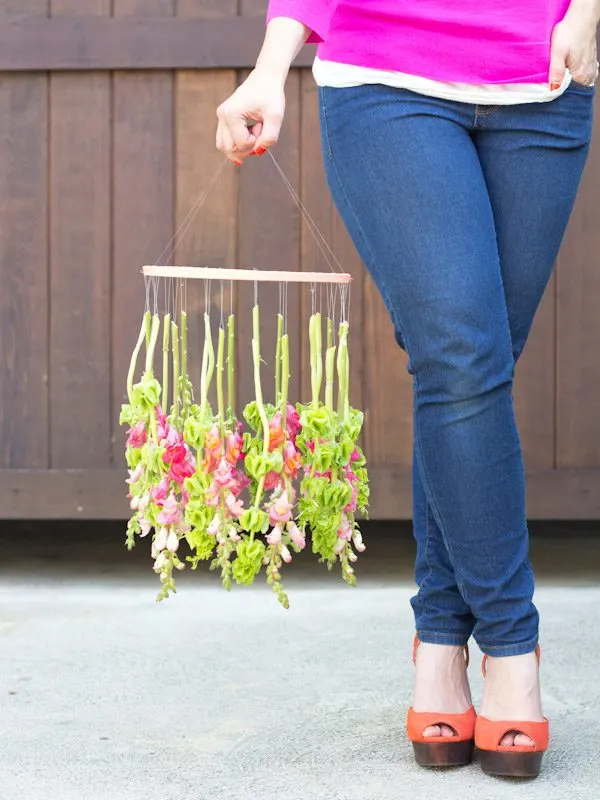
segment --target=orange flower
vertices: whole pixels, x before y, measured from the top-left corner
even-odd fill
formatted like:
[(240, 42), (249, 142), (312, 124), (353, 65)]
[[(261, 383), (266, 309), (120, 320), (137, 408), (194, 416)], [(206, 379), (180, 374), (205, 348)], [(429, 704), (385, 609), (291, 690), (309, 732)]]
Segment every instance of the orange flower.
[(226, 458), (229, 464), (236, 466), (239, 459), (240, 459), (243, 442), (242, 437), (238, 434), (229, 433), (226, 438)]
[(281, 425), (281, 419), (279, 414), (269, 423), (269, 452), (278, 449), (285, 441), (285, 433)]
[(289, 476), (295, 478), (301, 465), (301, 455), (294, 445), (291, 441), (287, 441), (283, 449), (284, 463), (284, 469)]

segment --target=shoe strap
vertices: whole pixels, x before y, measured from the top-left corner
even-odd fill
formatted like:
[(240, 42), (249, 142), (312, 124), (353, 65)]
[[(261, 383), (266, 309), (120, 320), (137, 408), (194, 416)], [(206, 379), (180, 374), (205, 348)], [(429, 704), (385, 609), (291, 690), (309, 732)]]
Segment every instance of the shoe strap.
[[(413, 742), (421, 742), (430, 743), (442, 741), (446, 743), (451, 742), (467, 741), (473, 739), (476, 721), (476, 710), (471, 706), (467, 711), (461, 714), (443, 714), (431, 712), (416, 712), (412, 707), (408, 709), (407, 724), (408, 739)], [(427, 728), (438, 725), (444, 725), (453, 729), (457, 735), (452, 737), (424, 737), (423, 733)]]
[[(482, 661), (482, 674), (485, 679), (487, 672), (487, 664), (488, 656), (484, 654)], [(541, 650), (539, 644), (538, 644), (535, 650), (538, 662), (538, 667), (541, 660)]]
[[(416, 634), (413, 641), (413, 657), (412, 655), (413, 664), (416, 664), (417, 651), (421, 642)], [(470, 657), (468, 644), (464, 645), (464, 650), (466, 666), (468, 668), (470, 661)]]
[[(481, 750), (497, 752), (511, 752), (515, 753), (536, 752), (544, 752), (548, 749), (549, 739), (549, 722), (545, 718), (543, 722), (519, 721), (493, 721), (481, 716), (477, 716), (475, 727), (475, 744)], [(534, 742), (534, 746), (503, 746), (499, 744), (502, 738), (511, 731), (526, 735)]]

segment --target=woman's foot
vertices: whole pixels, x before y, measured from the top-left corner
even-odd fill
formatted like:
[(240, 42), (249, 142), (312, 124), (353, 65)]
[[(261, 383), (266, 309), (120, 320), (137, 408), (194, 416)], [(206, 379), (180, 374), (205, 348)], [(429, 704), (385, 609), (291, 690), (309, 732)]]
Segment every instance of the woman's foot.
[[(470, 689), (467, 674), (467, 666), (464, 647), (420, 643), (416, 652), (416, 671), (412, 707), (415, 712), (433, 712), (441, 714), (461, 714), (469, 710), (472, 704)], [(424, 737), (455, 737), (457, 732), (447, 725), (436, 725), (426, 728), (423, 732)]]
[[(486, 674), (482, 704), (480, 711), (481, 716), (493, 721), (521, 721), (544, 722), (542, 710), (539, 676), (539, 665), (536, 652), (523, 655), (500, 657), (488, 657), (486, 661)], [(519, 732), (518, 728), (509, 732), (499, 741), (502, 746), (530, 747), (534, 744), (531, 738)]]

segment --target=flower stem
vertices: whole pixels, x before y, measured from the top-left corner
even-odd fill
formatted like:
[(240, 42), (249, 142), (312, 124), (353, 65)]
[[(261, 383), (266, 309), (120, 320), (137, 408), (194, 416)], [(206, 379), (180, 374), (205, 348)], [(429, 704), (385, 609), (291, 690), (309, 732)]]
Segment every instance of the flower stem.
[(338, 415), (341, 421), (345, 421), (349, 410), (349, 397), (348, 374), (349, 363), (348, 352), (348, 333), (349, 327), (347, 322), (340, 324), (339, 335), (339, 340), (337, 360), (338, 382)]
[(333, 342), (333, 322), (329, 317), (327, 320), (327, 337), (326, 364), (325, 371), (326, 377), (325, 400), (326, 407), (332, 411), (334, 406), (334, 390), (335, 368), (335, 363), (336, 347)]
[(282, 427), (285, 432), (286, 428), (287, 412), (290, 376), (289, 363), (289, 339), (287, 334), (284, 334), (281, 339), (281, 403)]
[(282, 366), (281, 361), (281, 343), (283, 332), (283, 316), (280, 314), (277, 315), (277, 334), (275, 360), (275, 405), (279, 406), (281, 395), (281, 370)]
[(187, 417), (190, 401), (190, 396), (188, 384), (188, 347), (187, 324), (187, 313), (182, 310), (181, 315), (181, 374), (180, 381), (182, 385), (182, 394), (183, 416), (185, 419)]
[(179, 415), (179, 403), (180, 399), (179, 394), (179, 380), (180, 372), (179, 349), (179, 329), (176, 323), (172, 320), (171, 325), (171, 338), (173, 369), (173, 415), (176, 419)]
[(168, 408), (169, 386), (169, 366), (170, 344), (171, 320), (170, 314), (166, 314), (164, 318), (163, 339), (163, 363), (162, 386), (162, 409), (164, 413), (167, 413)]
[(228, 343), (227, 370), (228, 416), (232, 423), (235, 417), (235, 386), (234, 382), (235, 362), (235, 318), (233, 314), (230, 314), (227, 321)]
[(224, 447), (225, 437), (225, 415), (224, 392), (223, 386), (224, 368), (225, 334), (224, 328), (220, 325), (218, 333), (217, 377), (217, 397), (219, 424), (221, 437)]
[(311, 362), (311, 374), (312, 404), (314, 408), (318, 407), (321, 387), (323, 366), (322, 361), (322, 329), (321, 314), (317, 313), (311, 316), (309, 327)]
[(145, 369), (147, 373), (152, 372), (153, 368), (154, 356), (160, 330), (160, 317), (156, 314), (152, 317), (151, 326), (151, 332), (147, 347)]
[(127, 383), (127, 391), (130, 405), (133, 401), (133, 385), (137, 363), (137, 362), (141, 348), (144, 341), (147, 324), (146, 321), (146, 317), (149, 316), (149, 312), (145, 312), (137, 342), (132, 355), (128, 372)]
[(215, 358), (209, 314), (205, 312), (204, 316), (205, 330), (205, 338), (202, 364), (201, 387), (201, 408), (205, 412), (208, 402), (208, 395), (215, 365)]
[(148, 350), (150, 343), (152, 323), (152, 316), (150, 311), (146, 311), (144, 318), (145, 326), (145, 330), (146, 350)]
[[(260, 313), (258, 305), (255, 305), (253, 309), (253, 332), (252, 345), (254, 372), (255, 398), (262, 426), (263, 434), (263, 456), (267, 456), (269, 452), (270, 437), (269, 424), (263, 401), (260, 372), (261, 357), (260, 354)], [(264, 485), (264, 477), (259, 480), (254, 504), (256, 508), (260, 507)]]

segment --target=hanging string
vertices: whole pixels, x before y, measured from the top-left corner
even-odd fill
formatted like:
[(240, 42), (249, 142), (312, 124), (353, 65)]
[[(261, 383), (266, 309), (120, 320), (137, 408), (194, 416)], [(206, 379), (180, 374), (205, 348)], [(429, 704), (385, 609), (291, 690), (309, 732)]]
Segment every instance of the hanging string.
[(192, 206), (190, 210), (158, 258), (155, 262), (156, 265), (161, 265), (165, 261), (170, 261), (173, 256), (183, 237), (190, 227), (209, 194), (216, 183), (228, 162), (226, 157), (222, 162), (204, 190), (200, 194)]
[(224, 324), (224, 283), (221, 279), (220, 286), (220, 327), (224, 329), (225, 325)]
[(283, 170), (273, 155), (271, 151), (268, 151), (269, 155), (300, 212), (328, 265), (331, 271), (335, 271), (344, 272), (343, 267), (322, 233), (302, 202), (298, 194), (285, 174)]
[(145, 292), (145, 311), (146, 313), (150, 311), (150, 280), (151, 280), (148, 276), (144, 276)]

